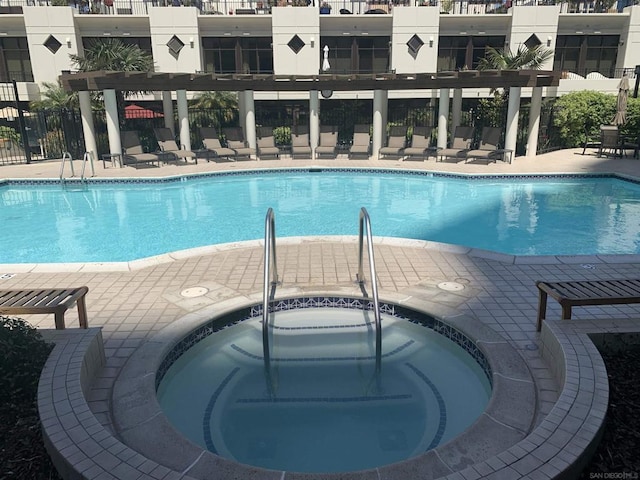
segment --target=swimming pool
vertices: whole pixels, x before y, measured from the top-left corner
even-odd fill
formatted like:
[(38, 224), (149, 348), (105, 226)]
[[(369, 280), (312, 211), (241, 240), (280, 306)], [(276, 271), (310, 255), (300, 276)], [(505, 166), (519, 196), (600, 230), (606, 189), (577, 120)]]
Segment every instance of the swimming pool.
[(269, 206), (275, 209), (277, 237), (320, 235), (357, 235), (359, 207), (365, 206), (371, 217), (374, 235), (435, 241), (519, 255), (640, 254), (640, 226), (636, 220), (640, 212), (640, 185), (613, 176), (468, 177), (420, 172), (297, 169), (293, 170), (249, 172), (140, 181), (94, 181), (84, 190), (63, 190), (59, 184), (13, 181), (0, 187), (0, 263), (116, 262), (132, 260), (195, 247), (262, 238), (265, 212)]

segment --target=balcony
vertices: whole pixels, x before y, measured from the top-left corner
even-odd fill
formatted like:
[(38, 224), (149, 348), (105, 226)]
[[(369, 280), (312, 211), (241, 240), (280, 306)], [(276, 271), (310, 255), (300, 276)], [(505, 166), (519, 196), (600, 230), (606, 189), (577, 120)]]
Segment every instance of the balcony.
[[(357, 14), (391, 14), (394, 8), (406, 6), (421, 6), (439, 8), (441, 14), (454, 15), (472, 15), (507, 14), (511, 6), (535, 6), (560, 5), (560, 13), (582, 13), (587, 14), (620, 13), (625, 2), (618, 2), (608, 9), (603, 1), (574, 1), (538, 0), (68, 0), (68, 6), (74, 8), (77, 14), (130, 15), (148, 15), (150, 7), (195, 7), (204, 15), (249, 15), (270, 14), (272, 7), (293, 7), (314, 8), (320, 13), (332, 15)], [(5, 0), (0, 8), (0, 14), (22, 14), (22, 6), (67, 6), (65, 0)], [(320, 3), (331, 5), (329, 10), (320, 11)], [(636, 4), (639, 0), (625, 0), (626, 5)]]

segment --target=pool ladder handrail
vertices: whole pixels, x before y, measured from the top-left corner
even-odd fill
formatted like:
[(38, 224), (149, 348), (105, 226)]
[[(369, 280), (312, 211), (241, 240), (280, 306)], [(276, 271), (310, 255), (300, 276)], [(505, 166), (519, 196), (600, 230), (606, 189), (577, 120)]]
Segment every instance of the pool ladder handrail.
[(361, 207), (359, 218), (359, 254), (358, 271), (356, 279), (362, 289), (366, 297), (366, 291), (364, 290), (365, 280), (363, 269), (364, 241), (364, 235), (366, 229), (367, 246), (371, 284), (371, 292), (373, 297), (375, 326), (376, 330), (376, 373), (379, 374), (381, 370), (381, 324), (379, 300), (377, 285), (377, 279), (372, 238), (372, 233), (370, 217), (365, 207)]
[(275, 223), (275, 215), (272, 208), (269, 208), (266, 215), (265, 222), (264, 268), (263, 307), (262, 333), (263, 339), (263, 352), (266, 371), (270, 373), (270, 356), (268, 322), (270, 301), (274, 298), (278, 280), (276, 256)]
[[(73, 159), (70, 152), (64, 152), (62, 157), (60, 173), (59, 177), (61, 185), (65, 186), (65, 180), (64, 173), (66, 161), (68, 160), (70, 165), (71, 173), (70, 178), (74, 177), (75, 173), (73, 163)], [(81, 172), (80, 180), (83, 185), (86, 179), (85, 175), (86, 167), (87, 163), (90, 163), (91, 168), (92, 176), (95, 176), (95, 171), (92, 152), (85, 152), (83, 158), (83, 162)]]

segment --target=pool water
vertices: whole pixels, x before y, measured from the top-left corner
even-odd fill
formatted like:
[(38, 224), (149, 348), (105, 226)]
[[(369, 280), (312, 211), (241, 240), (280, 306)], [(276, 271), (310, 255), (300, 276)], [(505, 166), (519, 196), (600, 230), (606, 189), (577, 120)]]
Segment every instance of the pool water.
[(227, 458), (246, 464), (271, 469), (304, 472), (345, 472), (377, 467), (419, 455), (455, 437), (472, 424), (484, 410), (490, 397), (491, 387), (486, 374), (475, 360), (457, 344), (427, 328), (383, 313), (381, 373), (377, 376), (375, 368), (375, 330), (371, 312), (336, 308), (316, 308), (274, 313), (271, 340), (271, 362), (267, 376), (263, 359), (261, 322), (254, 318), (210, 335), (183, 354), (168, 370), (158, 387), (158, 399), (168, 419), (179, 431), (202, 447)]
[(435, 241), (519, 255), (640, 254), (640, 185), (615, 178), (473, 178), (381, 172), (335, 171), (286, 171), (198, 178), (174, 182), (140, 183), (131, 182), (91, 184), (86, 191), (65, 191), (58, 185), (8, 185), (0, 187), (0, 263), (116, 262), (127, 261), (200, 246), (264, 238), (264, 215), (270, 206), (275, 210), (277, 237), (320, 235), (357, 235), (359, 208), (365, 206), (370, 214), (374, 235)]

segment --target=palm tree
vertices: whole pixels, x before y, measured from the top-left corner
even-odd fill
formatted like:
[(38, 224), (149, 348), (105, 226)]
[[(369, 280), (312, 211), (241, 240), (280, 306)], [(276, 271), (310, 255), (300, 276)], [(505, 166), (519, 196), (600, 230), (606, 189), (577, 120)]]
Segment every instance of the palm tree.
[(54, 109), (58, 110), (63, 108), (70, 109), (77, 108), (79, 104), (77, 92), (70, 93), (64, 90), (59, 83), (43, 82), (44, 89), (41, 92), (41, 100), (31, 102), (30, 108), (34, 110), (41, 110)]
[[(128, 44), (116, 38), (107, 38), (92, 40), (84, 50), (84, 56), (78, 55), (69, 55), (72, 61), (80, 72), (101, 71), (124, 71), (129, 72), (133, 71), (148, 72), (154, 70), (154, 64), (153, 57), (148, 53), (142, 50), (136, 45)], [(117, 90), (116, 95), (121, 127), (124, 122), (124, 101), (125, 97), (139, 92)]]
[(200, 110), (209, 111), (213, 116), (212, 120), (214, 124), (219, 126), (233, 123), (236, 119), (238, 111), (237, 92), (215, 91), (200, 92), (200, 94), (189, 102), (191, 107)]
[(540, 45), (531, 48), (521, 45), (515, 54), (510, 49), (506, 48), (501, 50), (491, 47), (487, 47), (486, 55), (478, 63), (478, 70), (486, 70), (490, 69), (497, 70), (514, 70), (525, 69), (540, 70), (546, 61), (550, 59), (553, 55), (553, 50), (544, 47)]

